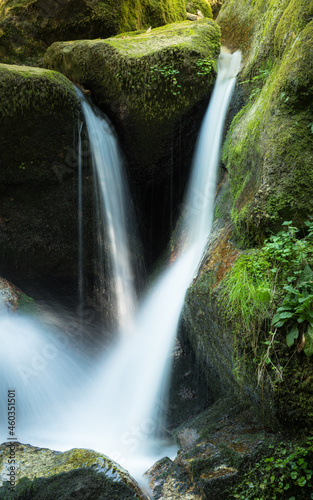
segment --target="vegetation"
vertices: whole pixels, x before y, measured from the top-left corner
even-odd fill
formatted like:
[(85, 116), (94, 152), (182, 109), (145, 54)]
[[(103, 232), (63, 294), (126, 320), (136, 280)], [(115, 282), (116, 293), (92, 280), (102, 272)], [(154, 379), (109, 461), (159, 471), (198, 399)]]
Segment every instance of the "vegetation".
[(208, 0), (191, 0), (186, 2), (186, 7), (187, 11), (194, 14), (198, 14), (199, 9), (200, 10), (204, 17), (211, 18), (213, 17), (212, 12), (211, 6)]
[[(290, 349), (294, 346), (297, 351), (290, 351), (290, 357), (296, 352), (303, 352), (309, 357), (313, 352), (313, 222), (307, 222), (307, 234), (300, 237), (301, 231), (293, 226), (291, 221), (285, 221), (283, 230), (267, 239), (261, 249), (245, 252), (240, 255), (227, 275), (222, 282), (222, 288), (220, 299), (223, 305), (227, 319), (231, 321), (235, 331), (237, 348), (251, 350), (254, 364), (257, 364), (259, 382), (262, 381), (268, 367), (274, 371), (274, 380), (279, 382), (282, 378), (284, 369), (280, 362), (278, 351), (281, 350), (281, 341), (283, 333), (286, 340), (286, 345)], [(238, 368), (240, 374), (243, 367), (239, 364)]]
[(293, 500), (306, 500), (313, 499), (313, 438), (309, 438), (301, 444), (294, 444), (282, 442), (277, 446), (270, 445), (268, 451), (270, 455), (256, 463), (248, 473), (240, 484), (232, 488), (229, 498), (233, 498), (243, 500), (253, 499), (254, 500), (274, 500), (278, 499)]

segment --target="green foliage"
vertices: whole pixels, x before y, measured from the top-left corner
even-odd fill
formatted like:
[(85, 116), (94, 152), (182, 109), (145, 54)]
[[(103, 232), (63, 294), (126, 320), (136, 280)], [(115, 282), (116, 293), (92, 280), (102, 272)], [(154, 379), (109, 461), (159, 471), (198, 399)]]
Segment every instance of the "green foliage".
[(296, 235), (299, 231), (296, 227), (291, 226), (291, 221), (283, 223), (288, 227), (288, 231), (281, 232), (276, 236), (272, 236), (270, 241), (265, 245), (264, 249), (280, 267), (283, 271), (282, 278), (288, 282), (288, 285), (283, 286), (284, 296), (282, 304), (278, 308), (272, 320), (273, 326), (277, 328), (284, 327), (287, 333), (286, 340), (288, 347), (293, 346), (296, 340), (300, 337), (300, 350), (304, 345), (304, 351), (307, 356), (312, 356), (313, 350), (313, 272), (307, 261), (309, 255), (312, 250), (310, 242), (313, 234), (313, 223), (307, 221), (308, 233), (308, 237), (301, 240), (297, 240)]
[(198, 59), (196, 63), (197, 69), (197, 74), (202, 76), (210, 74), (212, 70), (212, 61), (211, 61), (208, 59)]
[(250, 101), (254, 100), (257, 96), (258, 96), (262, 89), (264, 83), (266, 79), (269, 75), (271, 71), (272, 67), (272, 64), (270, 60), (267, 64), (267, 65), (266, 69), (260, 69), (258, 70), (258, 74), (255, 75), (251, 78), (240, 82), (240, 84), (248, 84), (253, 87), (250, 93), (249, 100)]
[(168, 90), (175, 96), (181, 93), (181, 86), (178, 82), (177, 78), (180, 72), (179, 70), (172, 65), (165, 66), (151, 65), (150, 68), (150, 82), (145, 84), (148, 86), (155, 84), (160, 78), (164, 81)]
[(227, 318), (231, 320), (233, 324), (238, 326), (237, 333), (240, 333), (240, 338), (245, 337), (249, 339), (255, 355), (258, 344), (258, 336), (262, 325), (265, 319), (270, 318), (272, 297), (272, 290), (274, 285), (269, 262), (260, 252), (256, 251), (246, 254), (242, 254), (235, 262), (232, 269), (223, 281), (221, 297), (225, 310)]
[(278, 499), (295, 500), (306, 500), (313, 499), (313, 438), (308, 438), (304, 443), (293, 445), (287, 445), (283, 443), (276, 447), (270, 446), (272, 452), (271, 456), (262, 459), (250, 470), (243, 481), (232, 489), (229, 498), (233, 498), (243, 500), (253, 499), (254, 500), (274, 500)]
[[(282, 328), (286, 335), (286, 342), (290, 349), (298, 339), (297, 350), (303, 352), (308, 356), (313, 355), (313, 273), (310, 264), (313, 268), (313, 222), (307, 222), (307, 236), (301, 239), (296, 238), (301, 231), (292, 225), (292, 221), (286, 221), (283, 225), (285, 229), (272, 236), (266, 241), (261, 249), (242, 254), (235, 262), (231, 270), (222, 282), (220, 297), (224, 307), (226, 318), (232, 322), (235, 335), (235, 343), (238, 348), (251, 348), (253, 355), (253, 359), (257, 366), (259, 382), (263, 381), (264, 375), (269, 367), (274, 371), (276, 380), (282, 380), (282, 368), (277, 356), (277, 350), (280, 344), (277, 333)], [(237, 369), (238, 373), (243, 373), (239, 362)]]

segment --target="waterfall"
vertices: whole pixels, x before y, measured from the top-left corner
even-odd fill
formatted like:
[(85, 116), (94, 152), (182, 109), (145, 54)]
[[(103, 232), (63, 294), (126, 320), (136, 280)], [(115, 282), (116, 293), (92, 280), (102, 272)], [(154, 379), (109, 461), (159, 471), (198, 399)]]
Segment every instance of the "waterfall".
[[(119, 336), (114, 345), (97, 360), (96, 367), (83, 356), (74, 357), (71, 345), (61, 334), (55, 345), (57, 354), (48, 356), (47, 345), (53, 344), (51, 333), (33, 321), (24, 320), (24, 326), (16, 333), (15, 325), (19, 317), (0, 318), (0, 335), (5, 341), (9, 334), (11, 343), (19, 348), (0, 352), (0, 365), (4, 371), (5, 386), (1, 388), (1, 401), (5, 402), (3, 390), (16, 388), (26, 407), (28, 399), (32, 402), (27, 425), (23, 423), (22, 405), (18, 420), (18, 437), (20, 441), (63, 451), (74, 446), (91, 448), (106, 454), (119, 462), (137, 478), (157, 459), (176, 451), (155, 439), (162, 420), (163, 400), (166, 378), (170, 368), (170, 358), (187, 289), (196, 272), (205, 249), (212, 225), (217, 171), (224, 119), (240, 65), (240, 53), (224, 54), (220, 56), (217, 81), (200, 133), (189, 188), (185, 198), (183, 227), (180, 237), (184, 239), (184, 247), (181, 253), (160, 276), (137, 308), (129, 334)], [(82, 101), (97, 176), (108, 215), (107, 222), (112, 248), (112, 258), (118, 310), (124, 324), (133, 305), (133, 294), (130, 277), (131, 273), (125, 231), (125, 216), (123, 212), (123, 194), (119, 191), (112, 197), (111, 182), (122, 185), (122, 174), (116, 166), (116, 151), (112, 145), (112, 134), (101, 117), (96, 114), (86, 102)], [(16, 365), (22, 363), (33, 368), (33, 357), (38, 352), (44, 357), (45, 365), (34, 378), (34, 384), (23, 384), (16, 375)], [(33, 386), (36, 394), (49, 393), (42, 401), (33, 395)], [(6, 431), (1, 428), (1, 439), (6, 440)], [(24, 347), (28, 337), (32, 341), (28, 348)], [(103, 129), (108, 132), (104, 140)], [(6, 404), (1, 410), (3, 416)], [(42, 420), (42, 413), (48, 419)], [(17, 350), (21, 357), (17, 359)]]
[(82, 320), (83, 298), (84, 293), (83, 264), (83, 192), (82, 187), (83, 165), (82, 142), (82, 130), (83, 124), (80, 122), (78, 130), (78, 299), (79, 317), (80, 323)]
[[(105, 424), (102, 439), (112, 456), (138, 475), (138, 471), (134, 467), (135, 458), (141, 457), (146, 466), (154, 453), (154, 458), (163, 451), (155, 452), (155, 443), (153, 439), (160, 424), (160, 409), (163, 399), (163, 391), (166, 386), (166, 376), (170, 369), (170, 358), (187, 289), (197, 270), (209, 237), (213, 220), (216, 179), (224, 120), (240, 66), (241, 56), (240, 51), (232, 54), (222, 53), (219, 60), (217, 81), (201, 129), (192, 168), (192, 175), (185, 203), (183, 229), (180, 238), (184, 238), (184, 248), (180, 256), (159, 277), (151, 290), (140, 304), (134, 320), (134, 335), (121, 339), (101, 365), (93, 390), (90, 394), (90, 401), (96, 401), (100, 392), (103, 396), (103, 405), (98, 405), (100, 418)], [(88, 420), (88, 411), (84, 418)]]
[[(98, 219), (97, 237), (99, 244), (103, 247), (105, 240), (110, 243), (100, 250), (98, 258), (102, 261), (109, 252), (109, 264), (106, 269), (107, 273), (106, 280), (113, 289), (114, 297), (112, 304), (119, 326), (125, 329), (129, 326), (134, 309), (135, 301), (134, 279), (129, 252), (129, 244), (127, 236), (127, 225), (131, 215), (130, 198), (127, 183), (122, 166), (122, 161), (114, 134), (108, 122), (98, 109), (94, 108), (89, 104), (80, 90), (75, 89), (80, 98), (87, 129), (90, 146), (93, 170), (95, 197), (98, 202), (97, 207)], [(104, 263), (100, 262), (102, 268)]]

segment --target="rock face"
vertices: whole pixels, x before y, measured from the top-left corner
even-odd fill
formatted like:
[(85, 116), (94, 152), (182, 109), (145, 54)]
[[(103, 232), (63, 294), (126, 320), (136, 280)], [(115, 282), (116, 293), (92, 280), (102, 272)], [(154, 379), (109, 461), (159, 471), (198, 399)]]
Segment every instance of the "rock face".
[(262, 240), (262, 234), (278, 229), (282, 220), (291, 220), (301, 226), (313, 211), (313, 203), (311, 199), (313, 176), (311, 167), (312, 159), (312, 129), (313, 72), (310, 63), (313, 49), (312, 38), (313, 22), (312, 24), (313, 2), (299, 2), (298, 1), (273, 2), (269, 7), (258, 7), (254, 2), (244, 2), (245, 6), (240, 2), (226, 2), (219, 17), (225, 41), (242, 49), (246, 62), (242, 77), (250, 91), (252, 96), (242, 112), (238, 115), (233, 123), (224, 147), (223, 160), (229, 173), (231, 193), (233, 198), (232, 219), (236, 229), (250, 243)]
[(248, 408), (243, 406), (240, 400), (229, 397), (220, 400), (207, 410), (183, 425), (175, 432), (180, 448), (174, 461), (164, 458), (152, 466), (145, 474), (149, 480), (154, 499), (175, 500), (197, 500), (210, 498), (221, 500), (231, 498), (230, 489), (244, 475), (246, 471), (258, 458), (263, 446), (263, 442), (271, 443), (274, 437), (265, 432), (251, 413)]
[(108, 114), (116, 128), (129, 164), (132, 179), (137, 189), (137, 197), (142, 213), (147, 215), (143, 223), (151, 242), (155, 253), (168, 241), (171, 227), (171, 214), (181, 197), (199, 126), (215, 79), (216, 63), (220, 48), (220, 34), (218, 26), (211, 19), (196, 22), (177, 23), (140, 33), (131, 33), (104, 40), (89, 40), (55, 43), (47, 51), (43, 62), (46, 67), (60, 71), (73, 81), (80, 83), (89, 90), (95, 103)]
[[(219, 185), (215, 214), (215, 225), (208, 250), (199, 274), (188, 292), (184, 316), (190, 339), (215, 398), (231, 393), (247, 397), (267, 417), (270, 424), (276, 426), (277, 420), (290, 428), (292, 423), (310, 419), (304, 400), (311, 402), (312, 392), (305, 383), (312, 374), (311, 362), (301, 353), (295, 353), (289, 365), (290, 371), (285, 376), (294, 383), (289, 392), (284, 377), (275, 392), (270, 384), (266, 387), (259, 383), (256, 364), (252, 361), (253, 355), (235, 348), (235, 325), (225, 320), (225, 311), (220, 299), (223, 292), (220, 285), (244, 249), (262, 244), (265, 237), (280, 230), (283, 221), (292, 220), (293, 225), (303, 229), (304, 222), (312, 217), (313, 211), (312, 193), (313, 177), (312, 165), (313, 81), (312, 61), (313, 2), (283, 1), (264, 2), (225, 0), (217, 20), (222, 32), (222, 44), (242, 51), (244, 64), (239, 80), (238, 90), (245, 95), (245, 104), (235, 117), (228, 131), (222, 153), (223, 177)], [(282, 334), (276, 347), (284, 353), (276, 364), (284, 366), (293, 351), (286, 357), (286, 339)], [(237, 334), (245, 326), (237, 324)]]
[(75, 449), (62, 453), (17, 443), (7, 443), (0, 446), (0, 499), (33, 500), (53, 500), (57, 498), (61, 500), (69, 500), (75, 496), (78, 500), (99, 499), (131, 499), (146, 500), (146, 497), (137, 484), (127, 471), (104, 455), (88, 450)]
[(42, 275), (76, 273), (77, 263), (77, 167), (74, 144), (74, 136), (80, 114), (80, 105), (72, 85), (64, 76), (52, 71), (36, 68), (5, 65), (1, 64), (0, 69), (0, 138), (1, 148), (0, 171), (0, 216), (1, 262), (3, 270), (16, 269), (22, 274)]
[(47, 46), (57, 40), (64, 40), (88, 38), (106, 38), (118, 33), (162, 25), (168, 23), (186, 19), (185, 0), (167, 0), (163, 1), (143, 0), (122, 0), (117, 3), (111, 0), (104, 1), (94, 0), (27, 0), (20, 2), (13, 0), (4, 0), (0, 7), (0, 61), (10, 63), (32, 59), (42, 55)]

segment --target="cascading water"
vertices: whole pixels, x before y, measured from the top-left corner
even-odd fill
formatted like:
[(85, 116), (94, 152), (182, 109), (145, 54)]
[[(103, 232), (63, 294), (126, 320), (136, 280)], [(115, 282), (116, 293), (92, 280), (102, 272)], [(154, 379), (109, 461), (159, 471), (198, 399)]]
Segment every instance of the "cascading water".
[(98, 219), (101, 225), (98, 229), (98, 237), (101, 241), (106, 240), (110, 243), (105, 250), (101, 252), (99, 257), (100, 261), (104, 258), (103, 254), (109, 252), (109, 271), (107, 279), (113, 289), (115, 299), (112, 304), (116, 312), (116, 317), (120, 327), (127, 328), (131, 321), (131, 317), (134, 311), (135, 301), (134, 279), (129, 252), (129, 244), (127, 236), (127, 223), (131, 210), (129, 206), (130, 200), (127, 183), (122, 167), (122, 162), (115, 137), (111, 128), (100, 112), (90, 106), (79, 89), (75, 89), (80, 98), (83, 112), (86, 123), (91, 153), (95, 184), (95, 191), (98, 202)]
[[(223, 125), (228, 104), (240, 65), (240, 53), (220, 55), (217, 81), (199, 138), (190, 186), (186, 198), (182, 235), (185, 243), (181, 254), (158, 279), (138, 308), (130, 334), (120, 336), (93, 368), (84, 357), (75, 358), (71, 350), (71, 344), (60, 335), (57, 341), (51, 341), (55, 332), (51, 333), (37, 323), (17, 316), (0, 316), (0, 334), (6, 344), (9, 337), (14, 349), (2, 349), (0, 354), (1, 378), (1, 417), (6, 413), (6, 390), (14, 388), (20, 397), (17, 434), (20, 441), (62, 450), (74, 447), (88, 447), (104, 453), (118, 461), (137, 478), (158, 458), (170, 453), (164, 448), (157, 449), (155, 439), (160, 417), (159, 412), (162, 405), (162, 395), (170, 365), (170, 355), (173, 345), (186, 291), (197, 269), (206, 245), (212, 225), (216, 176)], [(103, 152), (97, 129), (105, 127), (101, 119), (83, 102), (84, 111), (91, 141), (94, 140), (93, 155), (100, 163)], [(121, 275), (131, 276), (128, 258), (124, 264), (118, 260), (116, 266), (118, 289), (121, 294), (119, 309), (122, 320), (132, 304), (119, 286), (122, 282)], [(113, 253), (121, 255), (121, 249), (117, 245), (113, 221), (116, 209), (121, 227), (123, 218), (113, 199), (108, 209), (108, 222), (112, 239)], [(110, 197), (110, 183), (113, 176), (118, 184), (122, 181), (113, 164), (109, 178), (104, 179), (102, 171), (97, 174), (105, 199)], [(29, 369), (32, 384), (27, 384), (18, 375), (16, 369), (21, 363)], [(6, 440), (6, 429), (1, 428), (2, 441)], [(41, 365), (35, 365), (39, 354)], [(53, 417), (46, 421), (54, 407)]]

